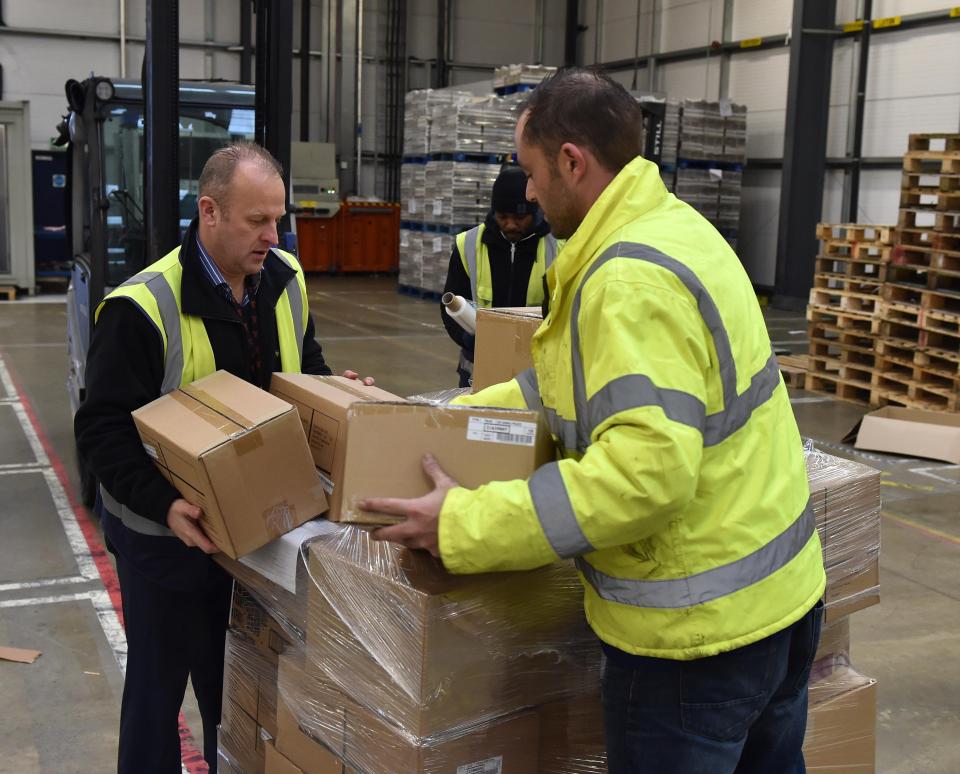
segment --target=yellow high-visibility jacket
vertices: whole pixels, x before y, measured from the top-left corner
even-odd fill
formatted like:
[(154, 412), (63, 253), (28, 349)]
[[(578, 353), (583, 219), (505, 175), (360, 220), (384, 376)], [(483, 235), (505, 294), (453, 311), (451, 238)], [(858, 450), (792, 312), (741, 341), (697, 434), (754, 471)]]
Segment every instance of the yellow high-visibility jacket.
[(439, 543), (443, 561), (451, 572), (469, 573), (537, 567), (564, 557), (575, 557), (585, 586), (585, 611), (592, 628), (603, 641), (632, 654), (679, 659), (700, 658), (741, 647), (775, 633), (801, 618), (824, 593), (825, 574), (811, 506), (801, 439), (753, 289), (736, 255), (706, 219), (665, 190), (656, 166), (639, 157), (624, 168), (602, 193), (547, 274), (551, 309), (532, 341), (534, 369), (511, 381), (460, 399), (463, 404), (541, 408), (558, 446), (558, 461), (543, 466), (528, 481), (495, 482), (474, 490), (454, 489), (447, 496), (439, 519)]

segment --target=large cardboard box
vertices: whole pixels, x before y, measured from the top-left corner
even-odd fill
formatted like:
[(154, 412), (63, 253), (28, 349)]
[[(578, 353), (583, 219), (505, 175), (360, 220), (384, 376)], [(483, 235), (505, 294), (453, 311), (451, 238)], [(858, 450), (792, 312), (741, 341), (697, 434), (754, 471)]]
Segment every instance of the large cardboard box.
[(329, 503), (328, 520), (339, 521), (343, 489), (342, 484), (346, 456), (347, 416), (349, 407), (359, 401), (403, 402), (402, 398), (375, 386), (367, 386), (359, 381), (336, 376), (317, 376), (301, 374), (275, 373), (271, 383), (271, 393), (295, 406), (299, 413), (315, 465), (320, 472)]
[(809, 451), (806, 456), (808, 477), (817, 528), (820, 536), (827, 579), (825, 621), (830, 624), (851, 613), (877, 603), (879, 599), (880, 516), (881, 504), (879, 471), (862, 464), (816, 451)]
[(241, 708), (272, 736), (277, 733), (277, 685), (278, 677), (276, 655), (273, 659), (236, 631), (229, 630), (226, 635), (224, 666), (224, 697)]
[(268, 736), (252, 717), (233, 701), (227, 698), (223, 703), (220, 727), (218, 733), (218, 747), (234, 768), (247, 774), (263, 774), (265, 758), (265, 740)]
[(599, 672), (599, 650), (582, 613), (582, 590), (572, 564), (564, 562), (530, 572), (467, 576), (451, 576), (430, 555), (372, 541), (366, 532), (356, 528), (353, 535), (317, 539), (310, 547), (310, 570), (317, 584), (310, 589), (307, 642), (308, 672), (335, 685), (364, 707), (374, 710), (415, 736), (425, 737), (489, 717), (496, 717), (561, 696), (581, 692), (586, 681)]
[(605, 772), (607, 768), (606, 746), (603, 721), (603, 709), (599, 690), (569, 698), (550, 702), (537, 709), (540, 719), (540, 741), (537, 770), (538, 774), (570, 774), (574, 772)]
[(844, 617), (832, 623), (823, 623), (820, 639), (814, 660), (819, 663), (822, 659), (837, 656), (849, 656), (850, 650), (850, 632), (849, 617)]
[(415, 498), (432, 492), (433, 484), (422, 469), (422, 458), (428, 452), (434, 454), (444, 471), (465, 487), (475, 488), (492, 481), (527, 479), (540, 465), (554, 459), (553, 442), (538, 412), (520, 410), (404, 403), (373, 403), (355, 402), (347, 411), (348, 429), (339, 513), (332, 515), (341, 522), (378, 524), (395, 523), (399, 518), (362, 510), (358, 504), (364, 498), (381, 496)]
[(809, 705), (806, 736), (803, 750), (808, 772), (856, 774), (873, 774), (876, 765), (875, 740), (877, 688), (876, 681), (860, 674), (848, 666), (839, 666), (819, 675), (812, 676), (809, 691)]
[(346, 716), (340, 693), (306, 670), (304, 649), (290, 649), (279, 658), (279, 694), (277, 708), (277, 725), (276, 744), (279, 751), (307, 774), (328, 774), (333, 760), (339, 760), (344, 753)]
[(518, 374), (532, 367), (531, 340), (542, 321), (542, 310), (538, 307), (477, 309), (477, 318), (474, 366), (472, 385), (475, 392), (492, 385), (508, 381)]
[(855, 448), (932, 459), (953, 463), (960, 463), (960, 414), (889, 406), (866, 414), (859, 424), (851, 432), (845, 440), (855, 441)]
[(161, 472), (187, 500), (203, 509), (202, 526), (212, 541), (225, 553), (234, 558), (250, 552), (326, 510), (326, 498), (312, 462), (298, 415), (291, 405), (222, 370), (167, 394), (132, 413), (145, 448)]

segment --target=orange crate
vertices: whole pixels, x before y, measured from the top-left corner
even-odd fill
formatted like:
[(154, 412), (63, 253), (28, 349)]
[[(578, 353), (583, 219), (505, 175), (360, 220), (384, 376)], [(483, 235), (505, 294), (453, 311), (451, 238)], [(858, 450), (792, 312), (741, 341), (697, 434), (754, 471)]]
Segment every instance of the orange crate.
[(337, 260), (340, 250), (341, 210), (333, 217), (324, 217), (305, 215), (296, 215), (296, 228), (298, 251), (298, 257), (305, 272), (334, 272), (337, 268)]
[(341, 207), (342, 217), (340, 260), (337, 268), (343, 272), (396, 272), (399, 266), (399, 247), (400, 207), (398, 203), (386, 202), (348, 202)]

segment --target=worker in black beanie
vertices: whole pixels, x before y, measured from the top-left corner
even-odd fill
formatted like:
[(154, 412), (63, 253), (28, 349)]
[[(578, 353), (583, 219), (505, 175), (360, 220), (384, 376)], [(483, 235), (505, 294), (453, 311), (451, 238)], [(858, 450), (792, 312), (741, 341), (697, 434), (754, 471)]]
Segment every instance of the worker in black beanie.
[[(503, 167), (492, 189), (491, 209), (484, 223), (456, 236), (444, 290), (463, 297), (478, 307), (506, 307), (541, 306), (544, 298), (544, 275), (557, 253), (558, 246), (536, 203), (528, 201), (526, 197), (527, 176), (519, 167), (510, 165)], [(474, 354), (474, 335), (464, 330), (441, 306), (441, 315), (449, 336), (462, 348), (457, 370), (461, 387), (471, 386)]]

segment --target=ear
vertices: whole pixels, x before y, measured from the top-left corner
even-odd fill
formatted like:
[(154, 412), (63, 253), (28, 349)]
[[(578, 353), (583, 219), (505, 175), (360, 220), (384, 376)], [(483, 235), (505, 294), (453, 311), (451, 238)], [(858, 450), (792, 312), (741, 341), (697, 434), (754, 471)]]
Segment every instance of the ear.
[(208, 196), (201, 196), (197, 201), (200, 222), (208, 226), (214, 226), (219, 221), (221, 213), (218, 203), (212, 198)]
[(575, 181), (579, 181), (586, 174), (587, 168), (587, 158), (582, 149), (578, 146), (572, 143), (564, 143), (561, 147), (558, 156), (558, 166), (562, 173)]

